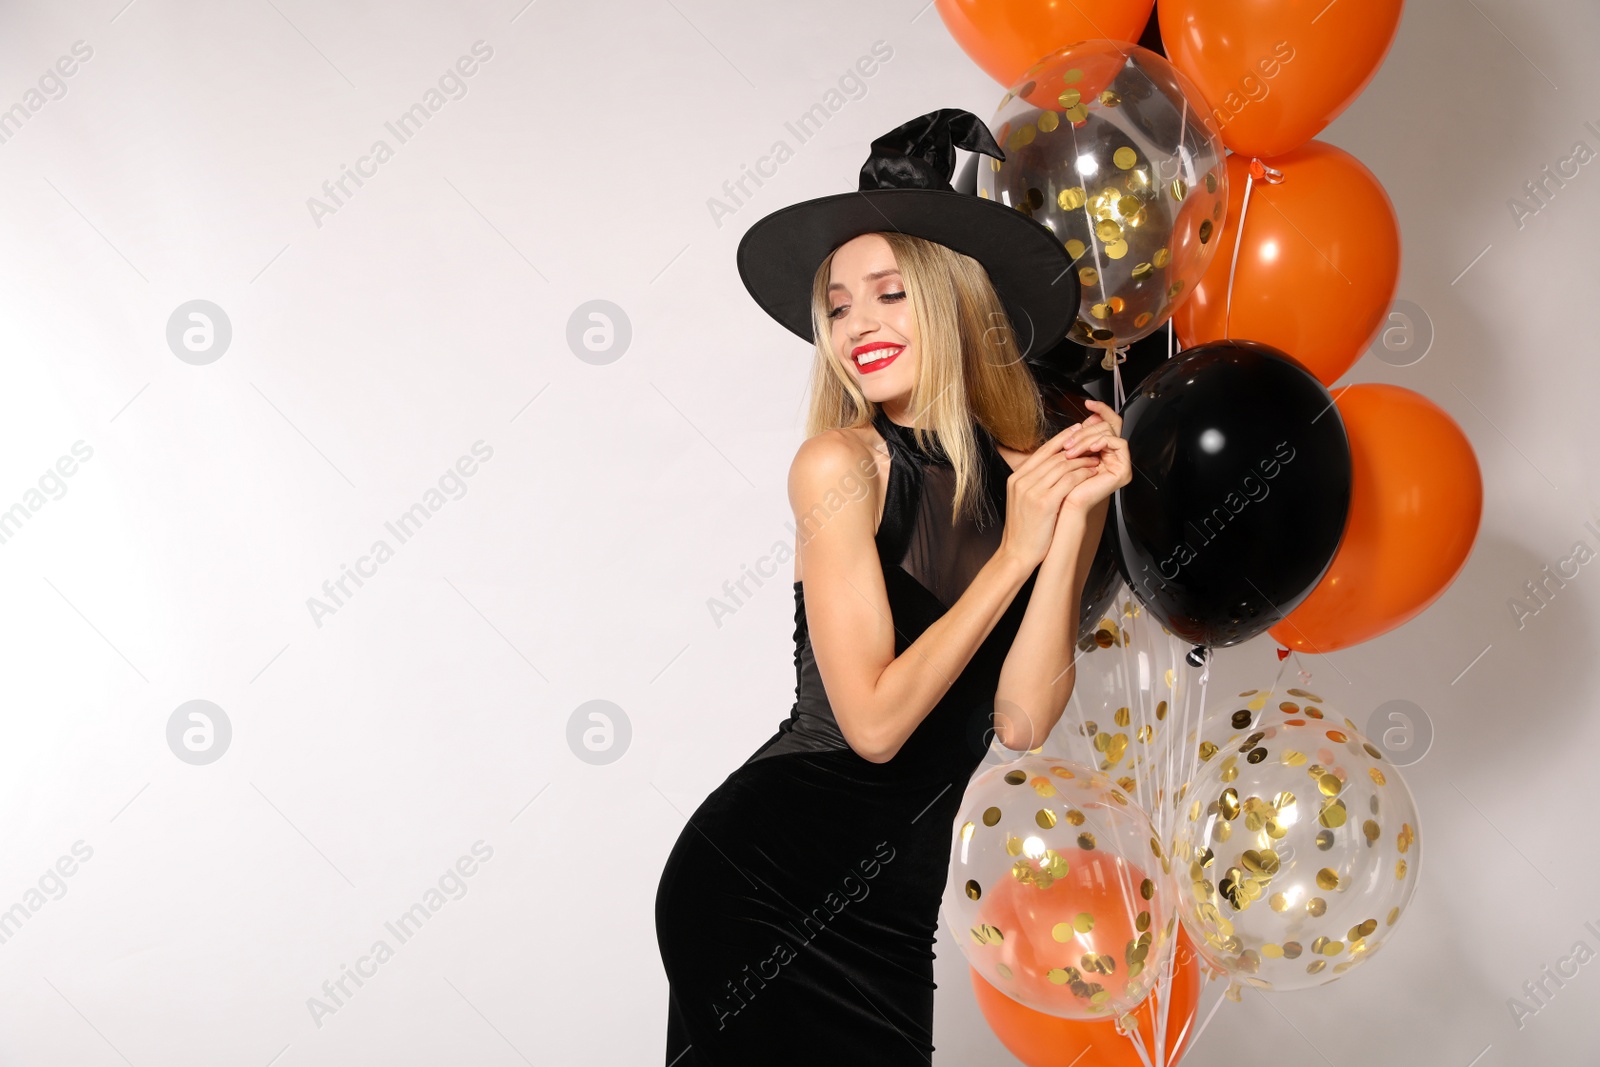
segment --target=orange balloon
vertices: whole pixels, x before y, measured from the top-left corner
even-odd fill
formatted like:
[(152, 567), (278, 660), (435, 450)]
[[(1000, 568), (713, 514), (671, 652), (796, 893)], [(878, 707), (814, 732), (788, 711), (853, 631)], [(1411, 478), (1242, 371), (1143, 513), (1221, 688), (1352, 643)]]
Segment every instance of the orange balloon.
[[(1040, 1012), (1011, 999), (969, 967), (970, 978), (979, 1007), (995, 1034), (1012, 1054), (1029, 1067), (1141, 1067), (1142, 1062), (1131, 1039), (1118, 1033), (1112, 1019), (1084, 1020), (1066, 1019)], [(1155, 991), (1134, 1009), (1140, 1035), (1152, 1063), (1157, 1063), (1153, 1029), (1159, 1004), (1167, 1007), (1167, 1064), (1177, 1064), (1182, 1051), (1192, 1042), (1201, 985), (1201, 965), (1185, 930), (1180, 924), (1171, 984), (1164, 999)]]
[(1075, 0), (1071, 3), (1046, 3), (1039, 0), (936, 0), (939, 14), (959, 46), (984, 70), (1008, 89), (1018, 83), (1029, 69), (1051, 53), (1086, 39), (1107, 39), (1137, 42), (1150, 18), (1154, 0)]
[(1365, 641), (1402, 625), (1435, 601), (1459, 574), (1475, 540), (1482, 512), (1482, 481), (1474, 450), (1462, 430), (1445, 411), (1417, 392), (1393, 385), (1364, 383), (1341, 389), (1334, 400), (1346, 427), (1352, 459), (1352, 498), (1344, 537), (1324, 577), (1302, 603), (1268, 631), (1283, 647), (1324, 654)]
[[(1074, 853), (1064, 874), (1041, 886), (1006, 876), (985, 891), (979, 909), (980, 922), (1003, 932), (1003, 939), (993, 946), (993, 980), (1008, 994), (1036, 1007), (1057, 1006), (1080, 1017), (1101, 1017), (1089, 998), (1097, 989), (1109, 994), (1111, 1005), (1132, 1003), (1151, 982), (1153, 972), (1146, 970), (1132, 990), (1128, 962), (1129, 947), (1150, 936), (1144, 931), (1161, 926), (1166, 916), (1140, 897), (1138, 889), (1147, 877), (1145, 870), (1106, 849)], [(1063, 974), (1076, 972), (1071, 982), (1050, 980)]]
[(1295, 149), (1320, 133), (1370, 82), (1395, 38), (1403, 0), (1363, 0), (1359, 3), (1331, 4), (1326, 0), (1161, 0), (1158, 17), (1164, 46), (1171, 61), (1197, 84), (1228, 148), (1245, 156), (1273, 157)]
[(1212, 239), (1221, 242), (1205, 274), (1172, 318), (1184, 347), (1221, 339), (1247, 339), (1272, 345), (1295, 358), (1328, 387), (1361, 356), (1384, 322), (1397, 288), (1401, 255), (1400, 231), (1392, 204), (1378, 179), (1352, 155), (1334, 146), (1314, 141), (1266, 163), (1284, 174), (1281, 184), (1254, 181), (1233, 281), (1231, 314), (1228, 309), (1229, 279), (1249, 165), (1241, 155), (1228, 156), (1229, 201), (1224, 226)]

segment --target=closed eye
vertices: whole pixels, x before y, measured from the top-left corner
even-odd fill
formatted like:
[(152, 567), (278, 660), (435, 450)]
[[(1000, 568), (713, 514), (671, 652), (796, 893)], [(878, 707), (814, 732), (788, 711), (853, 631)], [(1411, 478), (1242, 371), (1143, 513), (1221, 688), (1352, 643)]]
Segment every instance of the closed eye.
[[(905, 298), (906, 294), (905, 291), (893, 291), (880, 294), (880, 300), (887, 302), (894, 302)], [(842, 304), (830, 311), (828, 316), (829, 320), (838, 318), (841, 314), (849, 308), (850, 304)]]

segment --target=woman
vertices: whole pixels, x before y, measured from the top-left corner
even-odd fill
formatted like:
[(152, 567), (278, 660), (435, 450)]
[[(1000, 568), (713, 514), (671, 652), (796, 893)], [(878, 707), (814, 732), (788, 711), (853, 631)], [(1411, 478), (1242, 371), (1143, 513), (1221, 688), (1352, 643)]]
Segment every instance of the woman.
[(785, 208), (753, 226), (738, 251), (741, 274), (758, 304), (816, 347), (808, 432), (790, 470), (789, 494), (796, 520), (796, 701), (788, 721), (695, 810), (666, 863), (655, 901), (658, 941), (670, 985), (667, 1063), (676, 1067), (706, 1064), (911, 1064), (932, 1062), (934, 943), (956, 809), (991, 736), (1013, 751), (1042, 745), (1071, 693), (1081, 590), (1111, 495), (1132, 472), (1116, 411), (1091, 400), (1092, 417), (1047, 439), (1041, 404), (1012, 327), (1022, 322), (1043, 351), (1060, 339), (1076, 311), (1078, 291), (1069, 256), (1047, 228), (1018, 212), (949, 188), (955, 146), (1003, 158), (987, 129), (971, 114), (948, 108), (914, 120), (875, 141), (857, 192)]

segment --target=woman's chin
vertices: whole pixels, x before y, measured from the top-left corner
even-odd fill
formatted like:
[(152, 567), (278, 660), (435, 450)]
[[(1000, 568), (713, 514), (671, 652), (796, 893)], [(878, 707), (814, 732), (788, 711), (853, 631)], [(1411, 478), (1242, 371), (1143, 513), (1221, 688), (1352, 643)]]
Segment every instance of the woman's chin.
[(902, 375), (890, 375), (885, 372), (861, 375), (858, 379), (858, 384), (865, 398), (875, 404), (882, 406), (886, 402), (909, 397), (914, 383), (901, 380)]

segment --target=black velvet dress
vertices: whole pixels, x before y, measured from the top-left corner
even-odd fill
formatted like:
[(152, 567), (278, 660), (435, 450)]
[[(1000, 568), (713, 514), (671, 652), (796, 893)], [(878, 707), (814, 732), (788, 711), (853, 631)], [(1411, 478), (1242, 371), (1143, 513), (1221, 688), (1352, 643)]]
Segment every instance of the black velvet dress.
[[(933, 950), (950, 853), (952, 824), (966, 785), (987, 750), (996, 682), (1038, 574), (1034, 572), (952, 686), (890, 761), (871, 763), (847, 746), (830, 708), (807, 635), (802, 583), (795, 583), (797, 701), (776, 733), (712, 791), (688, 820), (665, 864), (655, 903), (658, 944), (670, 985), (665, 1063), (671, 1066), (789, 1064), (829, 1067), (930, 1064), (933, 1051)], [(884, 513), (875, 536), (900, 654), (951, 606), (999, 545), (1010, 467), (976, 423), (988, 516), (951, 523), (954, 472), (935, 442), (930, 453), (918, 449), (911, 431), (878, 414), (874, 424), (890, 448)]]

